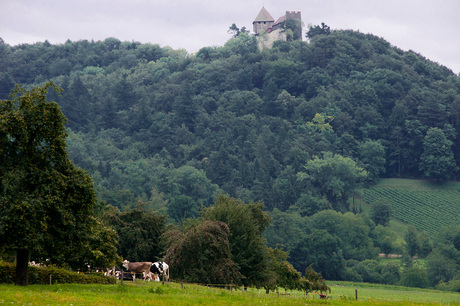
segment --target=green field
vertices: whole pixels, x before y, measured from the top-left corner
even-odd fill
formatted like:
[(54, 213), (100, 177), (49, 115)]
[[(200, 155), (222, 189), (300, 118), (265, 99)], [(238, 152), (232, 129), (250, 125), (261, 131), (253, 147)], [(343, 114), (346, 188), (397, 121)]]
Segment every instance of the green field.
[(363, 199), (368, 205), (381, 198), (387, 200), (391, 203), (393, 210), (393, 218), (401, 221), (405, 223), (414, 225), (419, 231), (427, 231), (432, 238), (438, 233), (441, 228), (452, 225), (460, 225), (460, 183), (449, 182), (441, 184), (432, 181), (420, 180), (396, 179), (383, 179), (375, 186), (363, 190)]
[[(5, 305), (105, 305), (323, 305), (327, 304), (336, 305), (384, 305), (457, 304), (460, 300), (460, 293), (445, 292), (390, 286), (366, 284), (361, 283), (333, 282), (328, 283), (332, 290), (328, 300), (320, 300), (318, 295), (313, 293), (306, 297), (300, 292), (285, 292), (281, 290), (279, 295), (275, 293), (265, 294), (264, 290), (251, 289), (246, 292), (239, 290), (230, 291), (225, 289), (207, 288), (203, 286), (185, 284), (183, 290), (180, 284), (172, 283), (163, 286), (159, 283), (137, 281), (134, 285), (130, 282), (126, 282), (122, 285), (81, 285), (77, 284), (57, 285), (33, 285), (26, 287), (22, 287), (10, 285), (0, 285), (0, 304)], [(355, 290), (358, 290), (358, 302), (355, 298)]]

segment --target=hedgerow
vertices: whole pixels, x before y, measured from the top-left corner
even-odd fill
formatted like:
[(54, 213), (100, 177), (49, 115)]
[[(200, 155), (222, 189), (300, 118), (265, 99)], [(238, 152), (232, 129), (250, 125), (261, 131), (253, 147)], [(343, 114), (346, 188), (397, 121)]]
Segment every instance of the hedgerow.
[[(29, 266), (28, 276), (29, 284), (50, 284), (50, 274), (51, 276), (51, 284), (58, 284), (73, 283), (82, 284), (116, 284), (116, 278), (104, 276), (102, 273), (96, 273), (86, 274), (73, 272), (53, 266), (43, 267), (35, 267)], [(14, 283), (16, 274), (14, 265), (10, 263), (0, 262), (0, 283)]]

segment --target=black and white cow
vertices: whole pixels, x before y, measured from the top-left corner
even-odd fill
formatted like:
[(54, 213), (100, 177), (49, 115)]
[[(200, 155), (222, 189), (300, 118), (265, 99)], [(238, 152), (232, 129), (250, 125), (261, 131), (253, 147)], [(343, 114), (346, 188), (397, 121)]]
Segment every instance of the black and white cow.
[[(151, 264), (150, 269), (149, 277), (154, 280), (159, 281), (159, 275), (165, 274), (164, 275), (165, 280), (169, 280), (169, 265), (163, 262), (155, 262)], [(153, 274), (153, 278), (152, 276)]]

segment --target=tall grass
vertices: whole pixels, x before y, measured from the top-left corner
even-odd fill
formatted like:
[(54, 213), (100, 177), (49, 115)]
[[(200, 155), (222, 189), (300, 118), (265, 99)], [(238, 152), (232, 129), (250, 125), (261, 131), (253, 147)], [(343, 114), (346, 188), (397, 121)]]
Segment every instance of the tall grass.
[[(208, 288), (203, 286), (185, 284), (183, 290), (180, 284), (172, 283), (163, 286), (159, 283), (138, 281), (136, 283), (126, 282), (122, 285), (98, 285), (94, 284), (84, 285), (79, 284), (33, 285), (22, 287), (11, 285), (0, 285), (0, 304), (27, 305), (142, 305), (253, 305), (261, 306), (266, 305), (362, 305), (434, 305), (456, 303), (460, 300), (460, 294), (456, 293), (369, 284), (340, 282), (331, 282), (332, 292), (329, 296), (333, 299), (320, 300), (318, 294), (311, 294), (307, 297), (301, 292), (285, 292), (281, 290), (279, 295), (275, 293), (265, 294), (264, 290), (251, 289), (246, 292), (241, 290), (230, 291), (225, 289)], [(355, 300), (355, 289), (358, 289), (358, 301)]]

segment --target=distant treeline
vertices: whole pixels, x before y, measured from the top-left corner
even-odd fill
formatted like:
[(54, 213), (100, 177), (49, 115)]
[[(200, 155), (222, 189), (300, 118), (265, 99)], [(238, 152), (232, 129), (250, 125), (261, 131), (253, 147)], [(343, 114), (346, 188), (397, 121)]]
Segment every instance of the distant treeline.
[[(16, 82), (30, 87), (51, 79), (65, 90), (61, 97), (51, 94), (49, 98), (59, 102), (69, 122), (68, 152), (76, 164), (91, 172), (101, 199), (121, 208), (134, 203), (140, 199), (152, 208), (166, 208), (176, 220), (196, 215), (200, 205), (209, 206), (221, 192), (246, 201), (263, 201), (267, 210), (275, 208), (285, 211), (308, 194), (327, 199), (332, 207), (345, 212), (348, 208), (340, 205), (320, 187), (320, 178), (315, 178), (311, 171), (301, 180), (298, 175), (315, 156), (322, 158), (324, 151), (348, 158), (367, 171), (366, 184), (380, 177), (432, 178), (442, 180), (458, 178), (459, 144), (460, 78), (445, 67), (431, 61), (412, 51), (406, 52), (373, 35), (347, 30), (313, 37), (310, 42), (276, 42), (273, 49), (258, 50), (255, 40), (244, 33), (230, 40), (222, 47), (204, 47), (196, 54), (157, 45), (126, 42), (113, 38), (95, 42), (85, 40), (56, 45), (47, 42), (28, 45), (9, 46), (0, 40), (0, 98), (5, 98)], [(173, 206), (188, 206), (187, 213), (173, 211)]]
[[(310, 41), (276, 42), (272, 49), (259, 50), (255, 38), (243, 33), (231, 39), (222, 47), (204, 47), (194, 54), (157, 45), (125, 42), (112, 38), (97, 42), (84, 40), (57, 45), (48, 42), (10, 46), (0, 40), (0, 99), (5, 99), (16, 82), (29, 89), (51, 79), (65, 91), (60, 95), (49, 93), (49, 99), (58, 102), (68, 120), (68, 151), (75, 164), (89, 171), (94, 181), (99, 199), (122, 210), (133, 208), (159, 212), (164, 218), (152, 231), (158, 230), (157, 237), (163, 232), (164, 221), (179, 224), (185, 219), (198, 217), (202, 208), (211, 207), (221, 193), (248, 202), (264, 203), (264, 209), (273, 219), (264, 236), (271, 247), (284, 243), (295, 268), (302, 271), (311, 264), (327, 278), (365, 280), (364, 271), (374, 271), (382, 282), (395, 283), (400, 277), (391, 266), (388, 271), (370, 262), (365, 268), (357, 262), (376, 258), (378, 251), (386, 248), (394, 235), (364, 214), (340, 214), (350, 210), (360, 212), (357, 206), (350, 207), (348, 200), (357, 187), (373, 184), (379, 177), (427, 178), (441, 181), (459, 178), (460, 144), (459, 138), (460, 78), (450, 70), (412, 51), (405, 52), (376, 36), (348, 30), (338, 30), (313, 36)], [(431, 250), (421, 251), (423, 242), (430, 247), (429, 239), (423, 234), (418, 239), (419, 250), (413, 253), (425, 255)], [(115, 221), (112, 227), (130, 229), (129, 221)], [(119, 252), (125, 257), (129, 250), (119, 245)], [(102, 201), (98, 213), (103, 214), (105, 206)], [(407, 247), (391, 245), (399, 251)], [(116, 216), (122, 212), (110, 210)]]

